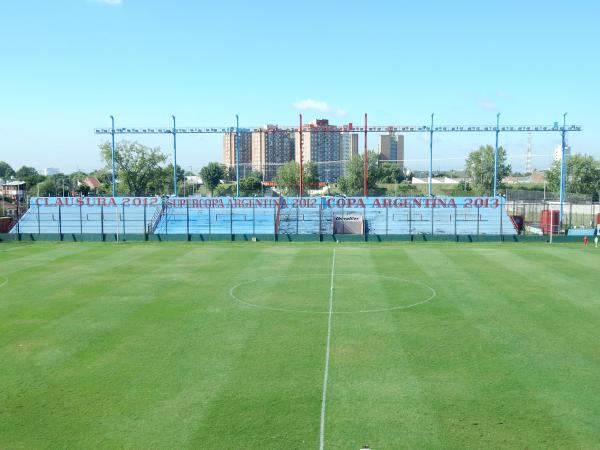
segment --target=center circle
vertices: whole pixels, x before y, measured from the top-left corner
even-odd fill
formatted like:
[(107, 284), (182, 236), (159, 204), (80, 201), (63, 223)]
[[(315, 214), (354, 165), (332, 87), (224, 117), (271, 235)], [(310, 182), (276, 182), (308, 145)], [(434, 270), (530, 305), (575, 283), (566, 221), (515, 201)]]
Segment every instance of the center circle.
[[(411, 308), (431, 301), (436, 295), (435, 289), (422, 282), (393, 276), (354, 273), (356, 274), (335, 274), (333, 281), (333, 314), (351, 314), (383, 312)], [(331, 286), (331, 275), (321, 274), (298, 274), (296, 275), (273, 275), (243, 282), (231, 287), (230, 294), (236, 301), (246, 306), (274, 311), (316, 314), (329, 314), (329, 297)]]

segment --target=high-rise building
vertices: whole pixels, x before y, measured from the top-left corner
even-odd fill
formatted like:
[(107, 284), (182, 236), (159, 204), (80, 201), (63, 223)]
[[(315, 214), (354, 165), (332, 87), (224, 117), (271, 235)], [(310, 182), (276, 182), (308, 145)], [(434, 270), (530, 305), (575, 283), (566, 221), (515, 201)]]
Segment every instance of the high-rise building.
[(277, 169), (282, 165), (290, 161), (294, 160), (294, 136), (292, 132), (280, 129), (275, 125), (267, 125), (258, 131), (252, 132), (252, 171), (262, 172), (264, 181), (271, 181), (276, 177)]
[(340, 134), (340, 145), (341, 149), (340, 153), (341, 165), (341, 174), (343, 177), (346, 173), (346, 163), (350, 160), (356, 158), (358, 155), (358, 134), (345, 131)]
[[(249, 174), (252, 170), (252, 133), (249, 131), (239, 131), (239, 152), (240, 174), (240, 178), (242, 178)], [(231, 131), (223, 134), (223, 159), (224, 163), (227, 168), (233, 167), (235, 170), (236, 164), (236, 140), (237, 136), (235, 131)]]
[(56, 175), (60, 173), (60, 170), (57, 168), (45, 168), (44, 171), (43, 170), (45, 176), (47, 176)]
[(393, 132), (388, 134), (380, 136), (380, 150), (379, 159), (382, 161), (389, 161), (400, 166), (400, 168), (404, 169), (404, 136), (400, 135), (396, 136)]
[[(303, 146), (303, 162), (313, 162), (316, 164), (320, 181), (331, 182), (337, 181), (341, 174), (341, 160), (340, 131), (337, 126), (329, 125), (328, 119), (320, 119), (313, 122), (308, 126), (309, 130), (302, 132)], [(300, 161), (300, 137), (298, 131), (295, 135), (295, 157), (296, 161)]]
[[(562, 160), (562, 147), (563, 146), (559, 145), (554, 149), (554, 154), (553, 159), (556, 163), (557, 162)], [(569, 145), (565, 145), (565, 159), (566, 157), (567, 161), (571, 154), (571, 148)]]

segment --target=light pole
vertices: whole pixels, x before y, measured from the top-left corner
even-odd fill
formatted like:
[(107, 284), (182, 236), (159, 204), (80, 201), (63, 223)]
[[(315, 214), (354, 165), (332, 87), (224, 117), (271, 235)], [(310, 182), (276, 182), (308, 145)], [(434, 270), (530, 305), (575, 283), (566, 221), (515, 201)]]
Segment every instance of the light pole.
[(299, 114), (299, 196), (302, 197), (303, 193), (303, 119), (302, 114)]
[(561, 160), (561, 165), (560, 188), (560, 200), (559, 223), (559, 230), (562, 226), (563, 220), (563, 208), (565, 184), (566, 170), (565, 152), (566, 144), (566, 121), (567, 111), (563, 115), (563, 126), (561, 132), (562, 137)]
[(499, 150), (498, 144), (499, 140), (499, 121), (500, 113), (497, 113), (496, 134), (495, 146), (494, 163), (494, 177), (493, 194), (494, 198), (496, 196), (497, 184), (497, 177)]
[(114, 116), (110, 115), (112, 125), (111, 130), (112, 144), (111, 149), (112, 171), (112, 193), (113, 199), (116, 195), (116, 184), (115, 161), (115, 131)]
[(433, 176), (432, 171), (432, 156), (433, 140), (433, 136), (434, 128), (433, 130), (434, 117), (434, 113), (432, 113), (431, 116), (430, 138), (429, 165), (429, 174), (428, 193), (431, 198), (432, 194), (432, 178)]
[(236, 149), (235, 147), (236, 155), (236, 197), (240, 196), (240, 170), (239, 164), (240, 166), (239, 151), (239, 117), (236, 113), (236, 134), (235, 139)]
[(367, 135), (368, 127), (367, 116), (367, 112), (364, 115), (364, 142), (363, 165), (363, 196), (367, 198), (367, 140)]
[(176, 119), (174, 115), (172, 115), (173, 125), (172, 131), (173, 137), (173, 179), (174, 191), (174, 195), (176, 198), (178, 194), (177, 187), (177, 161), (176, 134)]

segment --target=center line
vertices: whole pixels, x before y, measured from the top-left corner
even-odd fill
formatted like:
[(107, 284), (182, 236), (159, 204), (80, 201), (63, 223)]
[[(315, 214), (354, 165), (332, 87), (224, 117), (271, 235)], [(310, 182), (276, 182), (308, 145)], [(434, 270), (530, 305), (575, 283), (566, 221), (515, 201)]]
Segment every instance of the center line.
[(325, 422), (326, 402), (328, 379), (331, 333), (332, 323), (333, 301), (334, 280), (335, 262), (335, 247), (333, 253), (331, 277), (330, 290), (329, 305), (328, 326), (326, 346), (325, 367), (324, 373), (322, 401), (320, 425), (320, 450), (324, 449)]

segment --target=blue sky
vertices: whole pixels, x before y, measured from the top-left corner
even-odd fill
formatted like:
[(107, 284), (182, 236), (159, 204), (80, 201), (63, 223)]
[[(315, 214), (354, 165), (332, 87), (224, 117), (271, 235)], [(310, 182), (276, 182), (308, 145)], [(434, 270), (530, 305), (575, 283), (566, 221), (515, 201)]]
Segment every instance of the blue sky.
[[(599, 97), (600, 63), (598, 56), (600, 4), (595, 1), (433, 1), (428, 3), (395, 1), (325, 1), (281, 2), (150, 0), (19, 0), (0, 3), (0, 158), (15, 166), (58, 167), (65, 171), (100, 167), (98, 145), (103, 139), (93, 134), (94, 127), (110, 125), (109, 114), (116, 115), (117, 126), (169, 126), (171, 113), (177, 116), (179, 126), (233, 126), (238, 112), (242, 126), (255, 126), (267, 123), (296, 124), (299, 111), (307, 120), (324, 116), (336, 123), (361, 122), (366, 111), (372, 124), (427, 124), (432, 111), (438, 124), (494, 124), (496, 112), (501, 112), (504, 124), (553, 124), (568, 110), (568, 121), (584, 126), (584, 132), (568, 136), (574, 151), (600, 156)], [(493, 143), (494, 135), (438, 135), (434, 142), (435, 168), (461, 168), (466, 154), (480, 144)], [(196, 135), (178, 139), (178, 162), (185, 167), (199, 168), (208, 161), (221, 159), (220, 136)], [(546, 167), (561, 136), (555, 133), (533, 137), (534, 167)], [(428, 145), (425, 136), (406, 137), (406, 157), (411, 168), (424, 168)], [(515, 168), (523, 169), (528, 135), (505, 135), (500, 136)], [(143, 144), (159, 146), (169, 154), (172, 140), (166, 136), (137, 138)], [(369, 147), (376, 148), (376, 135), (369, 137)]]

